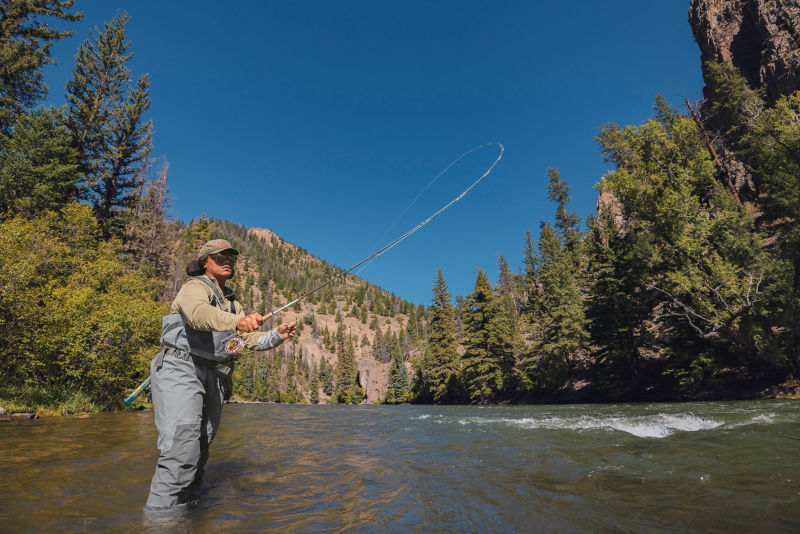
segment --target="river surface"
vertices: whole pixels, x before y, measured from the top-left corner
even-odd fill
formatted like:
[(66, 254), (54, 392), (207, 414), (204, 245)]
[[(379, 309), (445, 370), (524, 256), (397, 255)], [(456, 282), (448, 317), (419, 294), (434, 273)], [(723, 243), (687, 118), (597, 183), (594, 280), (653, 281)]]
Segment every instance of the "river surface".
[(487, 407), (452, 406), (227, 405), (196, 506), (188, 512), (148, 513), (142, 511), (157, 456), (152, 412), (95, 415), (89, 418), (57, 417), (32, 421), (0, 420), (0, 532), (112, 531), (117, 532), (765, 532), (800, 532), (800, 401), (746, 401), (717, 403), (520, 406)]

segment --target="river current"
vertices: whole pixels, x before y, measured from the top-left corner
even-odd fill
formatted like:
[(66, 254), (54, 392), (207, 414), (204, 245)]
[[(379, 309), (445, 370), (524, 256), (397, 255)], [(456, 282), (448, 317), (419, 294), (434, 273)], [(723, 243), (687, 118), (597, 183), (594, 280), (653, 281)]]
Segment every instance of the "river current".
[(95, 415), (88, 418), (62, 417), (0, 421), (0, 532), (253, 532), (800, 532), (800, 401), (742, 401), (717, 403), (524, 406), (371, 406), (227, 404), (195, 508), (179, 512), (149, 513), (142, 511), (157, 456), (152, 412)]

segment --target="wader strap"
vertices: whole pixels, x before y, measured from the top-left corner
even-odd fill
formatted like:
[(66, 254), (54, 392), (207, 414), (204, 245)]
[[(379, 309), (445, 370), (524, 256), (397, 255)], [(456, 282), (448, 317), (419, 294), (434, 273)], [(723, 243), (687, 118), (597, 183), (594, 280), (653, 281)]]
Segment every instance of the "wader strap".
[(163, 360), (165, 353), (165, 348), (162, 347), (159, 351), (156, 356), (155, 365), (155, 369), (158, 370), (163, 366)]
[(233, 303), (235, 299), (235, 295), (234, 291), (229, 294), (227, 300), (221, 292), (217, 285), (205, 276), (194, 277), (210, 287), (215, 297), (216, 302), (211, 304), (230, 313), (236, 313), (236, 311)]

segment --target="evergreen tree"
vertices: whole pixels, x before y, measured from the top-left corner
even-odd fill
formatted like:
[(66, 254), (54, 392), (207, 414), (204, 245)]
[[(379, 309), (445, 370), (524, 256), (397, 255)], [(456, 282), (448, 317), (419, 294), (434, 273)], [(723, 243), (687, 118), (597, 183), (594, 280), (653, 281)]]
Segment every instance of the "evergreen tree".
[(402, 355), (398, 352), (393, 355), (392, 363), (389, 375), (389, 388), (388, 386), (385, 402), (390, 403), (399, 403), (406, 402), (409, 389), (409, 380), (407, 370)]
[(542, 288), (541, 304), (542, 338), (541, 351), (545, 358), (555, 363), (555, 367), (560, 367), (569, 370), (578, 350), (582, 348), (587, 338), (586, 323), (578, 285), (573, 257), (566, 247), (566, 241), (563, 247), (558, 237), (546, 223), (541, 230), (539, 245), (539, 271), (538, 275)]
[(91, 38), (82, 44), (77, 53), (73, 78), (67, 85), (68, 120), (79, 155), (80, 170), (85, 177), (84, 192), (93, 207), (106, 236), (120, 235), (126, 219), (137, 202), (136, 193), (143, 178), (151, 142), (151, 123), (144, 121), (144, 115), (150, 107), (148, 75), (143, 75), (133, 83), (130, 70), (127, 65), (133, 54), (128, 52), (130, 43), (126, 41), (126, 26), (129, 20), (128, 16), (118, 14), (110, 23), (106, 23), (102, 32), (92, 33)]
[(517, 277), (513, 273), (506, 259), (500, 254), (498, 260), (499, 271), (498, 290), (500, 294), (511, 302), (515, 317), (519, 316), (521, 309), (521, 300), (519, 296)]
[(454, 315), (450, 300), (450, 294), (441, 269), (437, 273), (436, 281), (433, 290), (433, 302), (431, 307), (430, 334), (428, 341), (429, 347), (429, 366), (424, 372), (428, 379), (429, 392), (425, 396), (429, 395), (433, 401), (438, 403), (451, 401), (455, 399), (458, 387), (457, 380), (459, 368), (459, 356), (454, 337)]
[(76, 153), (72, 147), (69, 133), (63, 122), (63, 111), (53, 107), (37, 109), (22, 115), (16, 122), (13, 135), (6, 135), (0, 132), (0, 214), (8, 212), (22, 214), (30, 217), (40, 214), (46, 210), (58, 210), (71, 200), (76, 200), (76, 186), (79, 176), (76, 163)]
[(52, 43), (65, 37), (72, 35), (74, 31), (62, 31), (42, 22), (42, 18), (57, 19), (70, 22), (82, 19), (82, 14), (70, 12), (74, 4), (74, 0), (61, 1), (57, 0), (1, 0), (0, 5), (0, 133), (10, 135), (15, 121), (28, 109), (47, 96), (47, 87), (43, 80), (43, 66), (54, 62), (50, 53)]
[(320, 374), (319, 369), (316, 365), (313, 371), (312, 378), (310, 386), (310, 402), (313, 404), (318, 404), (320, 399), (319, 395), (320, 383)]
[(320, 381), (322, 385), (323, 392), (327, 395), (333, 395), (335, 386), (332, 368), (330, 363), (323, 357), (320, 362)]
[(476, 281), (474, 290), (465, 300), (464, 318), (465, 336), (465, 353), (462, 359), (466, 392), (472, 402), (485, 403), (493, 401), (504, 384), (501, 367), (493, 351), (491, 325), (497, 309), (495, 302), (495, 296), (488, 279), (484, 271), (479, 271)]
[(540, 291), (538, 285), (536, 272), (537, 268), (536, 261), (536, 246), (535, 241), (532, 237), (530, 231), (527, 231), (523, 258), (524, 263), (523, 288), (525, 303), (522, 312), (531, 322), (538, 312), (539, 296)]
[(355, 359), (355, 348), (352, 339), (346, 336), (343, 323), (339, 323), (339, 327), (336, 334), (336, 348), (338, 359), (335, 376), (335, 395), (339, 403), (359, 403), (363, 398), (363, 391), (360, 387), (357, 382), (358, 371)]
[(579, 229), (580, 219), (576, 213), (571, 213), (567, 211), (567, 204), (571, 200), (570, 193), (570, 189), (567, 183), (561, 180), (559, 171), (554, 168), (550, 168), (547, 172), (549, 178), (548, 193), (548, 198), (557, 204), (555, 219), (555, 225), (564, 247), (571, 251), (575, 248), (581, 237), (581, 233)]

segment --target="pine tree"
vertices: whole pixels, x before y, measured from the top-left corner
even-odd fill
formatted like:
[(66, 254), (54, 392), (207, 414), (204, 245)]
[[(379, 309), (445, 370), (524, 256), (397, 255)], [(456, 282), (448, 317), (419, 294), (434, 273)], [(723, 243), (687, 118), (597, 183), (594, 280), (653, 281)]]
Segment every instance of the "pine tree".
[[(778, 333), (770, 323), (771, 297), (764, 290), (779, 270), (765, 255), (764, 238), (756, 228), (755, 211), (742, 202), (725, 169), (705, 138), (702, 121), (670, 116), (662, 122), (655, 120), (636, 127), (604, 126), (598, 139), (606, 155), (618, 168), (605, 176), (599, 188), (618, 201), (622, 223), (617, 236), (604, 236), (612, 245), (613, 270), (605, 267), (626, 299), (624, 313), (635, 315), (623, 344), (611, 348), (612, 361), (606, 360), (606, 368), (618, 367), (616, 383), (641, 392), (659, 378), (655, 369), (647, 369), (652, 363), (639, 356), (640, 346), (652, 351), (667, 351), (661, 344), (669, 337), (669, 358), (659, 363), (659, 371), (683, 389), (695, 389), (713, 378), (716, 369), (743, 365), (759, 372), (782, 365), (775, 349)], [(643, 327), (650, 321), (650, 330), (664, 335), (654, 339)], [(608, 295), (593, 300), (610, 303)], [(737, 138), (745, 135), (741, 129), (736, 131)]]
[(151, 142), (151, 124), (142, 120), (150, 106), (148, 74), (141, 76), (134, 84), (127, 64), (133, 54), (128, 52), (130, 43), (126, 41), (126, 26), (130, 17), (119, 14), (79, 48), (72, 80), (67, 84), (68, 120), (79, 155), (80, 170), (85, 175), (84, 193), (91, 203), (106, 235), (120, 235), (126, 219), (137, 200), (136, 194), (143, 177)]
[(385, 402), (390, 403), (399, 403), (406, 402), (409, 389), (409, 380), (407, 370), (402, 356), (399, 352), (394, 354), (389, 375), (389, 385)]
[(43, 80), (43, 66), (54, 62), (50, 53), (52, 43), (65, 37), (72, 35), (75, 31), (62, 31), (50, 27), (49, 23), (42, 23), (41, 18), (57, 19), (70, 22), (82, 19), (82, 13), (70, 13), (75, 0), (60, 1), (56, 0), (3, 0), (0, 4), (0, 133), (10, 136), (14, 123), (23, 113), (47, 96), (48, 89)]
[(311, 372), (310, 393), (310, 402), (313, 404), (318, 404), (320, 400), (319, 391), (321, 386), (320, 381), (320, 365), (315, 363)]
[(531, 322), (538, 312), (539, 302), (539, 289), (537, 280), (536, 249), (535, 241), (532, 237), (530, 231), (527, 231), (523, 258), (524, 263), (523, 286), (524, 298), (525, 302), (521, 313), (528, 318)]
[(462, 358), (465, 386), (466, 392), (472, 402), (485, 403), (494, 400), (502, 384), (502, 372), (493, 352), (493, 347), (490, 340), (491, 336), (491, 323), (496, 310), (495, 297), (488, 279), (484, 271), (479, 271), (473, 292), (465, 300), (464, 318), (465, 336), (465, 353)]
[(571, 220), (564, 204), (559, 204), (557, 208), (557, 221), (561, 220), (558, 234), (549, 223), (543, 223), (539, 237), (536, 258), (532, 262), (538, 267), (535, 275), (537, 290), (536, 308), (527, 316), (532, 322), (531, 331), (532, 342), (522, 366), (525, 387), (538, 391), (552, 390), (562, 385), (579, 351), (585, 346), (588, 336), (586, 320), (578, 284), (577, 261), (578, 252), (576, 248), (570, 249), (565, 244), (577, 231), (572, 225), (564, 224), (563, 220)]
[(581, 237), (581, 233), (579, 229), (580, 217), (575, 213), (571, 213), (567, 211), (567, 205), (571, 200), (570, 193), (570, 189), (566, 181), (561, 181), (559, 171), (554, 168), (550, 168), (547, 172), (549, 178), (548, 193), (548, 198), (557, 204), (555, 216), (555, 225), (564, 247), (571, 251), (576, 247)]
[(521, 300), (519, 296), (517, 277), (513, 273), (506, 259), (500, 254), (498, 260), (499, 271), (498, 290), (501, 294), (511, 302), (515, 317), (518, 317), (521, 310)]
[(457, 380), (459, 368), (459, 356), (454, 337), (454, 315), (450, 300), (450, 294), (441, 269), (437, 273), (436, 281), (433, 290), (433, 302), (431, 307), (430, 334), (428, 341), (430, 354), (429, 363), (429, 368), (424, 371), (428, 380), (429, 394), (433, 401), (438, 403), (451, 401), (455, 399), (458, 387)]
[(339, 323), (335, 339), (335, 346), (338, 358), (335, 376), (335, 395), (339, 403), (355, 403), (360, 402), (363, 398), (363, 391), (357, 383), (357, 378), (358, 372), (355, 357), (355, 347), (351, 337), (345, 335), (345, 331), (343, 323)]
[(15, 123), (13, 135), (6, 135), (0, 132), (0, 171), (2, 175), (0, 182), (0, 213), (19, 213), (29, 217), (37, 215), (46, 210), (57, 210), (77, 197), (76, 184), (79, 178), (76, 162), (76, 153), (72, 147), (69, 132), (63, 122), (63, 111), (53, 107), (37, 109), (22, 115)]

